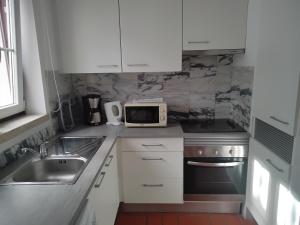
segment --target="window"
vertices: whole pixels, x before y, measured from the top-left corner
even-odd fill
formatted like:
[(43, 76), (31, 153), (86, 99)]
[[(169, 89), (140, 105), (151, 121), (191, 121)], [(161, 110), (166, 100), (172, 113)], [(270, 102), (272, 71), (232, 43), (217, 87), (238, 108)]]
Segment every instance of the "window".
[(22, 73), (20, 69), (20, 55), (18, 50), (20, 49), (20, 33), (19, 8), (16, 0), (0, 0), (0, 119), (7, 117), (20, 112), (24, 111), (23, 92), (23, 84)]

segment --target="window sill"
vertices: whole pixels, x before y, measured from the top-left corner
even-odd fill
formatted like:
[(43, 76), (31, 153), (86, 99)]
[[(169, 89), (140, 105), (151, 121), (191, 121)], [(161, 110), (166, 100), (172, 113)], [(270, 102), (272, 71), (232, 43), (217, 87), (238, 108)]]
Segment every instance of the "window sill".
[(49, 116), (47, 114), (45, 115), (23, 115), (5, 122), (1, 122), (0, 125), (0, 144), (12, 139), (18, 135), (24, 132), (29, 129), (33, 128), (46, 122), (49, 120)]

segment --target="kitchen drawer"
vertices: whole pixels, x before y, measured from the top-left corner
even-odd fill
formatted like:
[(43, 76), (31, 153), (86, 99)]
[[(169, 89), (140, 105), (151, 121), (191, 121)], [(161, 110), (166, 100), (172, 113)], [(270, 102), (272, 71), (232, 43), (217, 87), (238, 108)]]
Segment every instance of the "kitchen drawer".
[(253, 139), (251, 139), (250, 142), (250, 147), (253, 151), (254, 155), (253, 158), (258, 161), (265, 165), (269, 171), (287, 184), (288, 182), (289, 184), (290, 172), (290, 165), (273, 153), (267, 148), (265, 146)]
[(122, 138), (120, 142), (122, 151), (162, 151), (183, 151), (183, 138)]
[(127, 203), (183, 203), (183, 179), (181, 178), (172, 179), (158, 178), (151, 179), (149, 178), (137, 179), (131, 178), (133, 179), (128, 179), (124, 180), (124, 202)]
[(122, 152), (122, 163), (124, 178), (128, 179), (135, 178), (141, 178), (145, 177), (147, 178), (151, 177), (160, 178), (183, 178), (183, 152)]

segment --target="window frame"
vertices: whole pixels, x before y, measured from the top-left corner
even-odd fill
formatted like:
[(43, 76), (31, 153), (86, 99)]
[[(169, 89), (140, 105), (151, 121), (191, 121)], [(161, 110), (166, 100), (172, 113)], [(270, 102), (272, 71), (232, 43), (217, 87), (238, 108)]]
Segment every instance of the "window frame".
[(13, 45), (11, 49), (6, 50), (2, 49), (1, 51), (7, 51), (14, 52), (13, 63), (13, 82), (14, 86), (13, 90), (14, 98), (14, 104), (6, 106), (0, 108), (0, 119), (3, 119), (12, 116), (21, 112), (25, 111), (25, 105), (23, 89), (23, 80), (22, 65), (21, 42), (21, 36), (20, 5), (19, 0), (10, 0), (9, 7), (11, 17), (12, 41)]

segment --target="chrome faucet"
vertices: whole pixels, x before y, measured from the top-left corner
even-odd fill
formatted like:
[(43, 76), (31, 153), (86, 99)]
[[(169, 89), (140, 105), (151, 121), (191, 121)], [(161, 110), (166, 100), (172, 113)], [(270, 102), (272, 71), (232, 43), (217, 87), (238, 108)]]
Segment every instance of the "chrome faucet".
[(46, 146), (50, 143), (48, 141), (46, 141), (44, 142), (40, 145), (39, 151), (41, 160), (42, 159), (45, 159), (48, 155), (48, 146)]
[(25, 153), (30, 152), (35, 154), (38, 153), (40, 154), (40, 158), (43, 159), (45, 159), (48, 155), (48, 150), (47, 145), (50, 143), (47, 141), (40, 144), (39, 149), (39, 150), (33, 148), (27, 147), (21, 149), (21, 152)]

